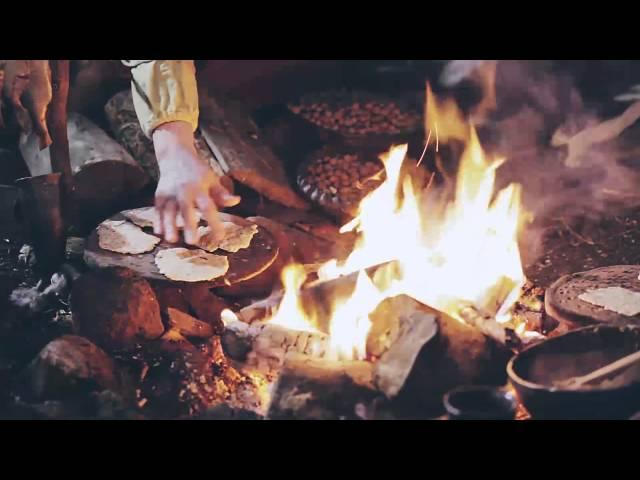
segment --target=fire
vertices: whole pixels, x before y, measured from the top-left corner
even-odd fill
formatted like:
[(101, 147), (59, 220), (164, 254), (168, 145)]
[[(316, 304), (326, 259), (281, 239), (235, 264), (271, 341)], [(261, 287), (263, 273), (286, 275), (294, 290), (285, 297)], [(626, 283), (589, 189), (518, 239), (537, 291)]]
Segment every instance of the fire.
[(330, 332), (330, 345), (333, 355), (338, 358), (347, 360), (354, 359), (366, 359), (366, 346), (367, 336), (371, 326), (369, 316), (384, 298), (365, 272), (361, 270), (358, 275), (354, 291), (348, 299), (335, 307), (331, 317)]
[(293, 330), (298, 330), (316, 332), (319, 330), (315, 327), (315, 321), (306, 312), (299, 294), (300, 290), (306, 279), (307, 275), (303, 265), (296, 264), (292, 264), (285, 267), (282, 271), (281, 278), (284, 294), (282, 299), (275, 312), (269, 320), (271, 323), (283, 326)]
[[(504, 323), (512, 321), (510, 310), (517, 300), (525, 280), (517, 240), (518, 231), (523, 217), (520, 202), (520, 185), (513, 184), (495, 193), (496, 171), (505, 159), (489, 159), (483, 150), (473, 126), (466, 122), (454, 102), (437, 102), (428, 88), (425, 125), (430, 139), (435, 131), (436, 145), (451, 139), (465, 143), (453, 192), (427, 190), (415, 191), (411, 178), (401, 172), (406, 159), (407, 145), (394, 146), (381, 156), (386, 172), (386, 181), (361, 201), (356, 218), (341, 228), (341, 233), (352, 231), (358, 234), (356, 245), (346, 260), (340, 263), (334, 260), (322, 265), (318, 273), (320, 280), (332, 279), (358, 271), (357, 285), (348, 299), (334, 299), (329, 332), (335, 356), (339, 358), (365, 359), (367, 337), (370, 327), (369, 316), (383, 299), (402, 294), (410, 296), (422, 303), (442, 311), (461, 321), (459, 309), (471, 304)], [(284, 296), (277, 311), (270, 321), (295, 329), (316, 330), (314, 319), (303, 308), (299, 293), (306, 277), (304, 267), (292, 264), (283, 271)], [(371, 279), (364, 269), (385, 263)], [(512, 325), (520, 336), (526, 334), (524, 325)]]

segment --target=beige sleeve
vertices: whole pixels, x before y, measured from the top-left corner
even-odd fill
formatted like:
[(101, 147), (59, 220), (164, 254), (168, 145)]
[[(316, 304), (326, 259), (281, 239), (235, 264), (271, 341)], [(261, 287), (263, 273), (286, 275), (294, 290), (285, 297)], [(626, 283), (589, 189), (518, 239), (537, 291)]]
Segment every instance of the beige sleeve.
[(137, 116), (144, 133), (150, 138), (155, 128), (162, 124), (173, 121), (184, 121), (190, 123), (195, 132), (198, 124), (198, 96), (195, 72), (195, 66), (193, 60), (122, 60), (123, 64), (130, 68), (132, 73), (132, 90), (133, 100)]

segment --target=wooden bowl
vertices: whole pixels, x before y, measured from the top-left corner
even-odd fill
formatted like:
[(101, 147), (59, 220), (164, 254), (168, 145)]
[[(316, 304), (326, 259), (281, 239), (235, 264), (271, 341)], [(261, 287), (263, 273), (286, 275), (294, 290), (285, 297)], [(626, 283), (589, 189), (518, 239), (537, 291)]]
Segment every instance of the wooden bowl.
[(596, 385), (570, 389), (556, 386), (557, 383), (572, 377), (586, 374), (640, 349), (640, 327), (631, 325), (621, 326), (605, 326), (601, 325), (578, 329), (527, 348), (511, 359), (507, 366), (507, 374), (521, 402), (535, 419), (627, 419), (640, 409), (640, 365), (632, 366), (622, 375)]
[[(395, 144), (410, 143), (423, 136), (423, 125), (420, 120), (413, 126), (395, 133), (363, 134), (353, 134), (342, 131), (329, 129), (319, 125), (292, 111), (297, 120), (314, 129), (322, 142), (332, 145), (359, 148), (375, 148), (386, 149)], [(351, 92), (330, 91), (304, 96), (291, 104), (315, 101), (326, 103), (337, 106), (341, 104), (374, 102), (379, 103), (394, 103), (404, 111), (419, 113), (419, 108), (411, 100), (402, 98), (396, 99), (368, 92), (355, 91)]]
[[(385, 168), (378, 157), (383, 151), (374, 149), (360, 149), (352, 147), (334, 147), (328, 146), (309, 155), (299, 166), (296, 181), (298, 187), (305, 198), (342, 222), (349, 221), (357, 212), (357, 208), (362, 198), (379, 186), (383, 182), (375, 180), (365, 183), (359, 195), (351, 199), (344, 198), (339, 192), (333, 193), (328, 190), (324, 191), (311, 182), (311, 175), (308, 170), (311, 165), (323, 158), (329, 156), (339, 157), (349, 155), (355, 155), (360, 163), (377, 162), (381, 172)], [(380, 178), (384, 179), (384, 172)]]
[(500, 388), (488, 386), (463, 386), (455, 389), (447, 393), (444, 397), (443, 402), (448, 415), (451, 420), (513, 420), (515, 416), (517, 403), (512, 393)]

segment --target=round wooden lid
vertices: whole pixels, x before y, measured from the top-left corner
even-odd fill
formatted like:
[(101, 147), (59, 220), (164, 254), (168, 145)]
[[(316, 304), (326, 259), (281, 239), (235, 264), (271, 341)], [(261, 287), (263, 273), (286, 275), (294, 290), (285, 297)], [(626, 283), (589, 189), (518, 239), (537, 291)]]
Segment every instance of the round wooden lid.
[(619, 265), (599, 268), (593, 270), (566, 275), (557, 280), (545, 293), (545, 307), (548, 314), (559, 321), (582, 324), (612, 323), (616, 322), (640, 324), (640, 314), (632, 316), (624, 315), (590, 303), (578, 297), (589, 290), (601, 289), (609, 287), (618, 287), (640, 293), (640, 265)]

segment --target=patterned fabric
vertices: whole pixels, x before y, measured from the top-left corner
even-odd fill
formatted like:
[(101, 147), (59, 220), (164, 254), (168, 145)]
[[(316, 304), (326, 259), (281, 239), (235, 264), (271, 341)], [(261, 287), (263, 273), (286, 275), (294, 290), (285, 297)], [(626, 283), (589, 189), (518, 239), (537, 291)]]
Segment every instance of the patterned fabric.
[(193, 60), (122, 60), (123, 64), (131, 69), (132, 75), (132, 88), (133, 100), (137, 116), (143, 131), (147, 137), (151, 137), (153, 130), (162, 124), (173, 121), (184, 121), (190, 123), (194, 131), (197, 129), (199, 112), (198, 105), (198, 96), (195, 72), (195, 65)]

